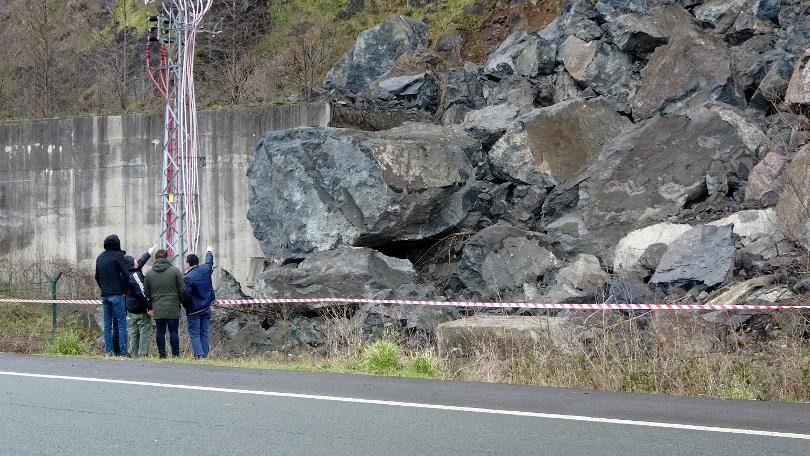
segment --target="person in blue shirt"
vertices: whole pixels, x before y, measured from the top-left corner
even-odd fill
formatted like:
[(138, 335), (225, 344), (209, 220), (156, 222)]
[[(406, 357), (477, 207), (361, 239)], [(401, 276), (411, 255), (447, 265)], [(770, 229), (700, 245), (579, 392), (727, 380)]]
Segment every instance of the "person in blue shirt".
[(184, 276), (186, 292), (186, 298), (184, 304), (186, 310), (188, 331), (194, 357), (199, 359), (207, 357), (209, 352), (209, 326), (211, 315), (211, 306), (215, 300), (215, 296), (212, 282), (213, 262), (213, 254), (212, 247), (208, 246), (204, 263), (200, 265), (198, 255), (191, 254), (186, 257), (186, 266), (187, 270)]

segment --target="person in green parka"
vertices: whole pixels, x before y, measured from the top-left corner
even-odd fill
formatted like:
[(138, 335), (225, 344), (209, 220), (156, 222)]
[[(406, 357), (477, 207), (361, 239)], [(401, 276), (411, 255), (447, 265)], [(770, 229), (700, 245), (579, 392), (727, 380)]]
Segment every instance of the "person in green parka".
[(168, 253), (164, 248), (155, 252), (155, 262), (150, 271), (146, 274), (144, 283), (145, 293), (148, 299), (152, 302), (153, 312), (152, 316), (156, 326), (156, 340), (160, 358), (166, 358), (165, 335), (168, 326), (172, 357), (179, 357), (179, 337), (178, 330), (181, 313), (181, 302), (185, 295), (185, 286), (183, 276), (179, 269), (168, 262)]

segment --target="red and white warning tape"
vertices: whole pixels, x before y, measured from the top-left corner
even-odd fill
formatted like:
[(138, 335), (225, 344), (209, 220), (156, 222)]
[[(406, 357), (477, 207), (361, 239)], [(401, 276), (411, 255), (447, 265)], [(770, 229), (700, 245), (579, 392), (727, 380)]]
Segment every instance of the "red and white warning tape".
[[(584, 310), (688, 310), (695, 311), (718, 310), (757, 310), (810, 309), (810, 304), (804, 305), (789, 305), (717, 304), (710, 305), (696, 304), (622, 304), (588, 303), (581, 304), (565, 303), (500, 302), (450, 301), (349, 298), (324, 297), (326, 298), (257, 298), (233, 300), (217, 300), (214, 305), (227, 306), (236, 306), (258, 304), (290, 304), (313, 303), (354, 303), (391, 305), (447, 306), (481, 308), (518, 308)], [(72, 300), (22, 299), (6, 298), (0, 299), (0, 303), (97, 305), (101, 304), (101, 300)]]

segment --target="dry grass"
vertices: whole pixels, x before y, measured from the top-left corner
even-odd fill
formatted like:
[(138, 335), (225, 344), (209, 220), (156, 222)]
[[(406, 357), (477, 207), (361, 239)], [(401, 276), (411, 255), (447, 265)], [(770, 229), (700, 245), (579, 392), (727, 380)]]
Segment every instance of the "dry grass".
[(527, 343), (514, 347), (506, 356), (492, 344), (477, 346), (472, 355), (460, 360), (445, 359), (445, 376), (454, 379), (569, 387), (590, 389), (769, 400), (810, 401), (810, 345), (807, 340), (808, 319), (797, 314), (783, 315), (786, 330), (777, 338), (762, 340), (754, 335), (733, 333), (719, 338), (717, 329), (693, 315), (657, 313), (652, 315), (642, 332), (634, 321), (614, 322), (607, 320), (589, 326), (587, 343), (579, 345), (575, 352), (563, 347), (546, 337), (535, 343)]

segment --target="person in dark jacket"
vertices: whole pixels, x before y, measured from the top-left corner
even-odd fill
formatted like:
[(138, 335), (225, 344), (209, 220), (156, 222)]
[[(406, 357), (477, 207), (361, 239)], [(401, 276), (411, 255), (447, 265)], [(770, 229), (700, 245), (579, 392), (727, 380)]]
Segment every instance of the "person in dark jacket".
[(129, 266), (124, 259), (125, 254), (120, 247), (120, 239), (113, 234), (106, 237), (104, 241), (104, 251), (97, 258), (96, 262), (95, 279), (100, 289), (104, 316), (104, 348), (107, 355), (111, 356), (116, 353), (113, 346), (112, 329), (113, 318), (118, 323), (118, 352), (122, 356), (129, 356), (127, 348), (127, 329), (125, 303), (125, 297), (128, 281), (127, 274)]
[(168, 261), (168, 254), (166, 250), (161, 249), (155, 252), (155, 262), (150, 271), (146, 273), (144, 282), (146, 297), (151, 301), (153, 308), (153, 316), (156, 326), (156, 340), (160, 358), (166, 358), (165, 339), (165, 333), (168, 326), (171, 350), (173, 358), (179, 356), (179, 336), (178, 329), (181, 312), (181, 302), (185, 297), (185, 287), (182, 273)]
[(185, 303), (189, 338), (195, 358), (204, 358), (208, 356), (209, 350), (209, 326), (211, 315), (211, 306), (215, 300), (215, 296), (212, 282), (213, 262), (213, 254), (212, 247), (208, 245), (204, 264), (200, 265), (198, 256), (194, 254), (188, 255), (186, 259), (187, 270), (184, 276), (186, 295)]
[(144, 276), (142, 272), (143, 267), (157, 248), (157, 243), (147, 251), (138, 260), (130, 256), (125, 256), (125, 262), (130, 265), (128, 273), (128, 287), (126, 297), (126, 308), (129, 314), (128, 325), (130, 329), (130, 353), (136, 356), (149, 356), (151, 340), (153, 334), (151, 317), (152, 311), (152, 304), (145, 296)]

